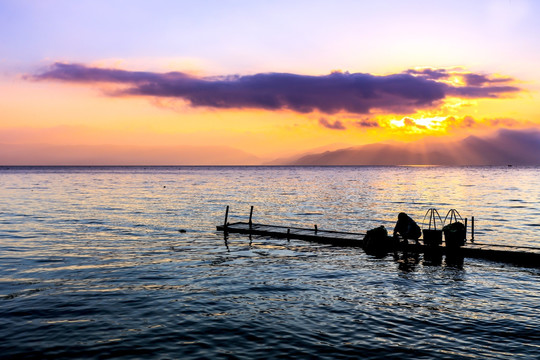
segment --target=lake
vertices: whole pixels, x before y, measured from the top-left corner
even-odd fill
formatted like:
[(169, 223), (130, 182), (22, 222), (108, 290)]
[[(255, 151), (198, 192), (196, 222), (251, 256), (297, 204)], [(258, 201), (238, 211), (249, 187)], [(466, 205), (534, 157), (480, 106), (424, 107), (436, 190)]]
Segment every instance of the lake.
[(540, 247), (540, 167), (0, 167), (0, 353), (3, 358), (120, 358), (243, 359), (302, 358), (337, 359), (341, 358), (480, 359), (540, 359), (540, 270), (466, 258), (463, 266), (431, 265), (420, 256), (371, 257), (358, 248), (341, 248), (300, 241), (230, 234), (227, 240), (214, 227), (224, 221), (225, 207), (230, 205), (229, 221), (245, 221), (254, 205), (254, 222), (358, 232), (382, 225), (391, 231), (399, 212), (405, 211), (422, 226), (427, 209), (437, 208), (443, 219), (449, 209), (457, 209), (464, 218), (474, 216), (476, 242)]

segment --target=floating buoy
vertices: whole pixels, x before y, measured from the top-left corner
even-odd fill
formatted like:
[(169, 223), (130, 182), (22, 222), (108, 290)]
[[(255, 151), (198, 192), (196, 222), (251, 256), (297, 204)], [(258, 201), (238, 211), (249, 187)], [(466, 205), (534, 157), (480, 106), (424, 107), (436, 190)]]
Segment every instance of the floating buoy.
[(181, 233), (186, 233), (186, 230), (184, 229), (179, 229), (178, 231)]

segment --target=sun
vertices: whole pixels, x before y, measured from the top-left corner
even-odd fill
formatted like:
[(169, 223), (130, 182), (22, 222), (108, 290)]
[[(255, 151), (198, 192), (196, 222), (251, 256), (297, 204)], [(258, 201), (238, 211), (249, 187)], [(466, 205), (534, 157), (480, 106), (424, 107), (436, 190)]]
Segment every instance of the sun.
[(426, 117), (422, 116), (417, 118), (409, 116), (407, 116), (400, 119), (390, 119), (389, 124), (391, 128), (396, 129), (404, 130), (411, 133), (434, 133), (443, 131), (447, 130), (444, 124), (446, 117), (438, 116), (430, 117)]

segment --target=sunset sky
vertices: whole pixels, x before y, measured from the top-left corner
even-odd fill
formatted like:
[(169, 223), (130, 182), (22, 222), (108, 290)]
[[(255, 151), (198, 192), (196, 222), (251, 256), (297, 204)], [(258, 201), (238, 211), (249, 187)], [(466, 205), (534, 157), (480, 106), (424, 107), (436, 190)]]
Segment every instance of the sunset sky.
[(485, 136), (499, 129), (540, 130), (540, 1), (499, 0), (487, 1), (221, 1), (48, 1), (0, 0), (0, 165), (33, 164), (109, 164), (258, 163), (315, 150), (335, 149), (389, 141), (409, 142), (426, 138), (450, 141), (471, 135)]

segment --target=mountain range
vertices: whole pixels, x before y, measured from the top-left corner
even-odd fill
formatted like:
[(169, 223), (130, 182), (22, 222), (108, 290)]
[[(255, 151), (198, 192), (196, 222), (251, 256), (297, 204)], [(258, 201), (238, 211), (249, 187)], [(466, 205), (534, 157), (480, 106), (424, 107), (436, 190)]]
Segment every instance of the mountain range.
[(501, 129), (494, 135), (487, 137), (470, 136), (458, 141), (438, 141), (434, 139), (422, 140), (409, 143), (402, 143), (396, 142), (371, 144), (318, 153), (313, 153), (293, 159), (286, 165), (318, 165), (322, 166), (331, 165), (540, 165), (540, 131), (534, 130), (515, 130)]
[(501, 129), (492, 135), (483, 137), (469, 136), (460, 140), (451, 141), (434, 138), (408, 142), (395, 142), (377, 143), (353, 147), (337, 144), (333, 144), (289, 157), (266, 161), (256, 156), (234, 148), (223, 146), (155, 146), (83, 145), (20, 144), (0, 143), (0, 165), (209, 165), (278, 165), (321, 166), (344, 165), (540, 165), (540, 130), (515, 130)]

